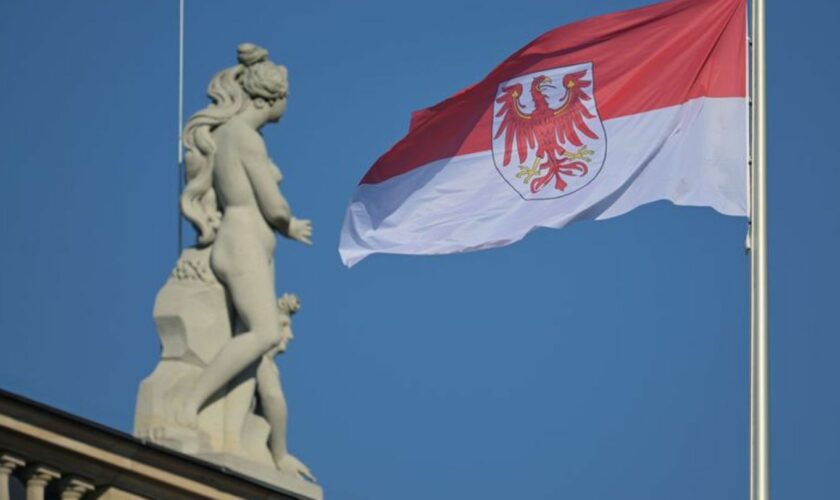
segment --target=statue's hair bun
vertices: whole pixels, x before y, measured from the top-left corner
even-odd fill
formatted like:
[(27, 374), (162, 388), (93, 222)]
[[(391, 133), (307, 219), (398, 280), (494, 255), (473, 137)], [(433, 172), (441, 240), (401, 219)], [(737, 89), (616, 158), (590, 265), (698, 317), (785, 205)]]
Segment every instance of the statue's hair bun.
[(252, 66), (258, 63), (263, 62), (268, 60), (268, 50), (251, 43), (243, 43), (238, 46), (237, 55), (239, 63), (247, 67)]

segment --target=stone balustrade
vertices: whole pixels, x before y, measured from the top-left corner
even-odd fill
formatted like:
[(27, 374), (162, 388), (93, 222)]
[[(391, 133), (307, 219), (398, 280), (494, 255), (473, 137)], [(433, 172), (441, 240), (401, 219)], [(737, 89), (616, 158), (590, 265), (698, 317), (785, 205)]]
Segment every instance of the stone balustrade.
[(95, 491), (95, 486), (92, 482), (70, 472), (62, 472), (50, 466), (36, 462), (29, 464), (26, 459), (13, 453), (5, 452), (0, 452), (0, 500), (12, 500), (12, 494), (10, 488), (15, 477), (25, 486), (25, 494), (26, 500), (44, 500), (47, 489), (55, 493), (54, 497), (64, 500), (80, 500), (85, 494)]

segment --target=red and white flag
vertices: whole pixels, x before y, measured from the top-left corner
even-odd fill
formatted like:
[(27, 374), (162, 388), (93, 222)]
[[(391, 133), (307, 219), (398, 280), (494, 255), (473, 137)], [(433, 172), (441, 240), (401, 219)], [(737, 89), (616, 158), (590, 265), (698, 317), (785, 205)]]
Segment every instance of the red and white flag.
[(747, 110), (746, 0), (675, 0), (634, 10), (606, 15), (561, 27), (544, 34), (508, 58), (480, 82), (432, 107), (413, 113), (409, 133), (378, 160), (361, 181), (350, 204), (342, 230), (339, 253), (348, 267), (372, 253), (440, 254), (484, 249), (514, 243), (539, 226), (558, 228), (579, 220), (598, 220), (620, 215), (646, 203), (667, 199), (678, 205), (709, 206), (726, 215), (747, 215)]

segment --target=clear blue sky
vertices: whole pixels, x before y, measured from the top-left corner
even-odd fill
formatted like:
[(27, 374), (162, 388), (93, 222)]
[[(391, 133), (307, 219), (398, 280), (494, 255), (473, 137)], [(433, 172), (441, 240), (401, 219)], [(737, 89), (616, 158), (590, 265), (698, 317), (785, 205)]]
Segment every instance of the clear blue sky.
[[(336, 500), (457, 498), (506, 499), (745, 499), (748, 491), (748, 261), (743, 251), (746, 222), (704, 209), (657, 203), (612, 220), (537, 232), (514, 246), (477, 253), (436, 257), (372, 256), (350, 271), (341, 265), (336, 250), (343, 213), (356, 183), (375, 159), (406, 132), (410, 111), (431, 105), (480, 78), (510, 53), (548, 29), (579, 19), (649, 3), (643, 0), (536, 1), (306, 2), (187, 0), (186, 114), (205, 106), (204, 90), (213, 72), (233, 64), (238, 42), (259, 42), (290, 69), (291, 101), (285, 121), (265, 130), (269, 151), (286, 176), (284, 191), (298, 213), (315, 221), (315, 246), (309, 249), (282, 240), (277, 249), (277, 288), (300, 294), (304, 307), (295, 321), (296, 339), (280, 363), (291, 411), (290, 446), (322, 480), (329, 498)], [(136, 387), (156, 364), (159, 346), (151, 316), (153, 300), (176, 260), (177, 0), (51, 1), (0, 2), (0, 235), (0, 387), (122, 430), (131, 431)], [(840, 61), (834, 40), (840, 5), (828, 0), (806, 3), (768, 1), (770, 289), (773, 485), (776, 499), (836, 500), (840, 487), (840, 373), (837, 311), (840, 245), (836, 124)], [(540, 263), (545, 274), (537, 283), (526, 279), (527, 263)]]

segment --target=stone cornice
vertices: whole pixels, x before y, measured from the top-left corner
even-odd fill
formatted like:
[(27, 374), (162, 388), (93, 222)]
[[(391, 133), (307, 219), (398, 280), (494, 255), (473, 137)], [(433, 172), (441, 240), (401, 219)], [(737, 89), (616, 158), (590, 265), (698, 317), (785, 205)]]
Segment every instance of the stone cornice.
[(132, 436), (80, 418), (0, 389), (0, 450), (8, 450), (16, 460), (28, 463), (43, 463), (67, 476), (81, 475), (98, 488), (111, 487), (150, 498), (176, 498), (181, 497), (230, 499), (245, 498), (304, 499), (301, 496), (189, 456), (145, 442)]

